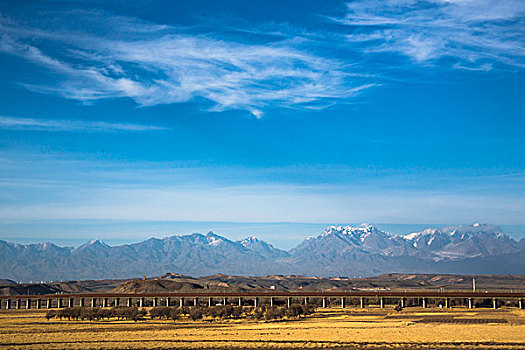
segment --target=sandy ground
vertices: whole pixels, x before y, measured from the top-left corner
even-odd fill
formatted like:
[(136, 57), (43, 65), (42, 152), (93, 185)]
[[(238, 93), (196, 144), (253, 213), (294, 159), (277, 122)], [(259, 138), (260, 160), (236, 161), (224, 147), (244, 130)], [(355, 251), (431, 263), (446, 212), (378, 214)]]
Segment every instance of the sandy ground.
[(184, 319), (175, 322), (163, 320), (131, 322), (118, 321), (104, 322), (45, 320), (45, 311), (29, 310), (0, 310), (0, 348), (5, 349), (162, 349), (197, 348), (216, 349), (251, 348), (255, 349), (266, 348), (286, 349), (309, 348), (384, 349), (525, 349), (525, 310), (509, 309), (492, 310), (488, 309), (430, 309), (410, 308), (398, 313), (391, 309), (321, 309), (314, 315), (302, 320), (280, 321), (218, 321), (206, 320), (195, 322)]

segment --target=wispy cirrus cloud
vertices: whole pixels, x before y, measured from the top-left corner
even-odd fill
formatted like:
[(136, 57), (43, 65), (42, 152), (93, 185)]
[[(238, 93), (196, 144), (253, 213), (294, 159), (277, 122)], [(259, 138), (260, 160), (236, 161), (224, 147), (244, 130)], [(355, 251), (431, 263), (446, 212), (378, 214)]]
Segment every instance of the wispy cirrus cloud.
[(85, 132), (118, 132), (122, 131), (137, 132), (146, 131), (165, 130), (165, 128), (156, 126), (124, 123), (111, 123), (100, 121), (61, 120), (40, 119), (0, 116), (0, 129), (17, 130), (29, 130), (52, 131)]
[(428, 0), (424, 1), (408, 0), (358, 0), (347, 3), (347, 12), (345, 16), (334, 20), (347, 26), (346, 40), (367, 53), (382, 53), (386, 52), (397, 53), (408, 57), (417, 63), (431, 63), (443, 58), (453, 59), (452, 67), (462, 69), (488, 71), (496, 63), (525, 68), (525, 2), (518, 0)]
[[(38, 28), (29, 28), (1, 18), (3, 35), (0, 39), (0, 51), (21, 57), (52, 70), (61, 76), (62, 80), (57, 84), (25, 83), (26, 88), (87, 102), (99, 99), (126, 97), (134, 100), (141, 106), (186, 102), (198, 99), (204, 99), (211, 102), (210, 110), (220, 111), (233, 109), (248, 110), (257, 118), (262, 117), (264, 109), (271, 107), (300, 108), (329, 106), (335, 99), (346, 99), (375, 84), (355, 74), (348, 74), (348, 66), (339, 61), (318, 56), (295, 47), (293, 38), (263, 43), (250, 43), (219, 39), (207, 34), (189, 34), (184, 29), (167, 26), (158, 26), (132, 19), (98, 13), (97, 22), (124, 23), (123, 27), (112, 27), (111, 37), (99, 28), (98, 32), (65, 31), (55, 32)], [(45, 51), (51, 42), (53, 49)], [(85, 22), (87, 16), (80, 14)], [(134, 30), (127, 31), (128, 26)]]
[[(390, 58), (372, 62), (367, 59), (372, 55), (397, 54), (410, 58), (416, 64), (435, 65), (439, 62), (456, 69), (484, 72), (492, 70), (497, 65), (518, 68), (525, 68), (525, 2), (518, 0), (366, 0), (355, 0), (346, 4), (346, 15), (331, 19), (344, 26), (335, 32), (309, 33), (286, 24), (250, 27), (246, 22), (240, 29), (226, 25), (226, 31), (162, 25), (99, 11), (76, 10), (35, 19), (28, 25), (0, 14), (0, 51), (23, 58), (55, 74), (52, 82), (26, 80), (22, 83), (27, 89), (89, 103), (100, 99), (129, 98), (141, 106), (190, 102), (197, 102), (208, 111), (245, 110), (260, 119), (269, 108), (323, 109), (342, 101), (347, 101), (363, 91), (377, 85), (396, 72), (389, 70), (393, 64)], [(349, 54), (335, 59), (324, 53), (339, 47), (351, 48)]]

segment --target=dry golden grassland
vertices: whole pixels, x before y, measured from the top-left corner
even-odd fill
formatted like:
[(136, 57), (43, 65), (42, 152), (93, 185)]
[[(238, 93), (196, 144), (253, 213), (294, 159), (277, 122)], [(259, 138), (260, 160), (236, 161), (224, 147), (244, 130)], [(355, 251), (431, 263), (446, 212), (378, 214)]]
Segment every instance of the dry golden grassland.
[(269, 321), (239, 320), (217, 321), (206, 319), (195, 322), (183, 318), (174, 322), (170, 320), (118, 321), (72, 321), (53, 319), (46, 321), (44, 310), (0, 310), (0, 348), (5, 349), (216, 349), (248, 348), (255, 349), (265, 348), (286, 349), (309, 348), (382, 349), (525, 349), (525, 311), (516, 309), (501, 309), (497, 310), (483, 309), (432, 309), (410, 308), (398, 313), (391, 309), (318, 309), (315, 314), (299, 320)]

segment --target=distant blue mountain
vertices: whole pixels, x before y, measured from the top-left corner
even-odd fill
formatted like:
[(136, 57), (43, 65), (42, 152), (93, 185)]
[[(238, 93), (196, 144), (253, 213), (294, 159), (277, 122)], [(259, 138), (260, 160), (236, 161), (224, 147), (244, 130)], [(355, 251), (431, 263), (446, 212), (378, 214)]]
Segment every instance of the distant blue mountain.
[(238, 241), (233, 241), (210, 232), (205, 235), (197, 233), (160, 239), (154, 238), (134, 244), (110, 246), (99, 240), (94, 240), (77, 247), (60, 247), (50, 243), (24, 245), (0, 241), (0, 278), (20, 281), (125, 278), (146, 275), (159, 275), (169, 272), (198, 276), (220, 273), (244, 275), (293, 274), (328, 276), (367, 276), (382, 273), (398, 272), (402, 273), (525, 274), (525, 239), (518, 242), (506, 235), (496, 226), (479, 224), (428, 229), (403, 236), (390, 234), (371, 225), (364, 224), (357, 226), (331, 226), (316, 237), (310, 237), (289, 251), (281, 250), (264, 241), (251, 237)]

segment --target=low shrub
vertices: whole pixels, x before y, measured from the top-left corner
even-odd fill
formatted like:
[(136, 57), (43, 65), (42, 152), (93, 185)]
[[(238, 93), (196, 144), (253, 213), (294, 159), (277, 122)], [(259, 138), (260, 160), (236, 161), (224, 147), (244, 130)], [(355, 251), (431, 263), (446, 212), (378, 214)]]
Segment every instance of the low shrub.
[(176, 320), (180, 317), (183, 311), (181, 308), (170, 308), (169, 313), (169, 318), (175, 321)]
[(287, 309), (283, 307), (271, 307), (266, 310), (265, 315), (265, 319), (268, 320), (281, 319), (286, 316), (287, 312)]
[(232, 318), (237, 319), (241, 318), (243, 314), (243, 310), (244, 311), (242, 306), (237, 306), (233, 308), (232, 315), (231, 313)]
[(48, 321), (52, 318), (55, 318), (56, 317), (56, 313), (55, 310), (49, 310), (47, 311), (45, 316)]
[(151, 318), (153, 319), (157, 318), (161, 319), (163, 318), (167, 319), (170, 318), (170, 313), (172, 309), (173, 308), (167, 307), (158, 307), (151, 309), (149, 313)]
[[(307, 305), (293, 304), (290, 308), (273, 306), (271, 307), (264, 305), (256, 308), (252, 307), (233, 306), (229, 305), (204, 308), (200, 307), (158, 307), (150, 309), (149, 316), (153, 319), (167, 319), (177, 320), (183, 315), (187, 315), (191, 320), (196, 321), (201, 319), (205, 316), (222, 319), (249, 317), (259, 320), (263, 319), (270, 320), (281, 319), (285, 317), (294, 318), (298, 318), (312, 313), (313, 309)], [(114, 307), (110, 309), (104, 308), (78, 307), (53, 310), (48, 310), (45, 316), (47, 320), (54, 318), (73, 320), (87, 320), (92, 321), (109, 320), (113, 319), (122, 320), (131, 320), (135, 321), (143, 320), (148, 315), (148, 311), (144, 308), (140, 309), (136, 307)]]
[(201, 308), (199, 307), (194, 307), (196, 308), (192, 308), (189, 312), (189, 317), (194, 321), (196, 321), (203, 318), (203, 312)]
[(291, 318), (299, 318), (302, 316), (311, 315), (314, 311), (314, 310), (310, 305), (298, 304), (292, 304), (286, 311), (286, 316), (290, 317)]

